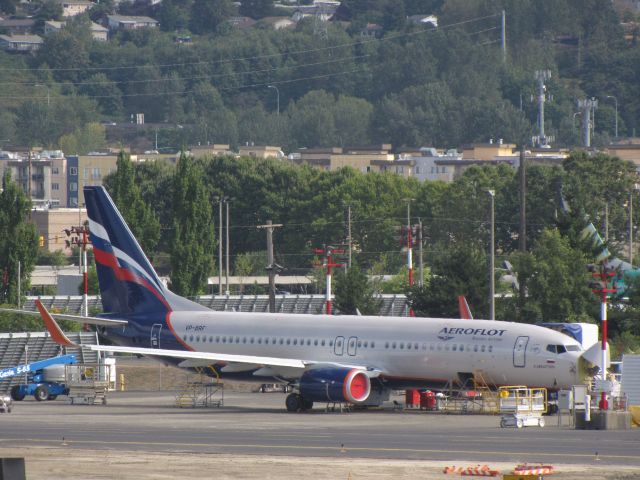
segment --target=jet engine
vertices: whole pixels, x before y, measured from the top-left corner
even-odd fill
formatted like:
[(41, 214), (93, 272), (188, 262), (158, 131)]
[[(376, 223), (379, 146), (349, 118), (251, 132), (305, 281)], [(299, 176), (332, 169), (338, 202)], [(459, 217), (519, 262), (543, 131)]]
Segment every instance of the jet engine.
[(356, 368), (348, 368), (321, 368), (308, 370), (301, 376), (299, 384), (299, 390), (301, 395), (305, 400), (323, 402), (346, 402), (354, 404), (359, 404), (364, 402), (369, 398), (371, 391), (371, 382), (369, 377), (364, 370)]

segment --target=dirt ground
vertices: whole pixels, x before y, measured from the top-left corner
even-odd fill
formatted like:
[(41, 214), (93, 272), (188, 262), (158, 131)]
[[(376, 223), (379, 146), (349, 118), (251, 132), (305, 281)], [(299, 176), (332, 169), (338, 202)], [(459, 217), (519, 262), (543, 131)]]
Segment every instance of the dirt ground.
[[(470, 466), (466, 463), (451, 462), (447, 465), (441, 462), (421, 461), (356, 459), (350, 458), (339, 459), (312, 457), (259, 456), (196, 454), (140, 452), (132, 453), (98, 450), (80, 450), (62, 445), (56, 448), (37, 447), (25, 449), (0, 448), (0, 457), (24, 457), (28, 480), (47, 480), (62, 479), (69, 480), (116, 479), (156, 480), (181, 478), (200, 479), (284, 479), (292, 478), (329, 479), (438, 479), (469, 478), (442, 474), (445, 466)], [(556, 465), (557, 473), (548, 478), (568, 480), (590, 479), (595, 480), (640, 480), (640, 474), (635, 467)], [(514, 464), (498, 463), (489, 466), (509, 474)]]

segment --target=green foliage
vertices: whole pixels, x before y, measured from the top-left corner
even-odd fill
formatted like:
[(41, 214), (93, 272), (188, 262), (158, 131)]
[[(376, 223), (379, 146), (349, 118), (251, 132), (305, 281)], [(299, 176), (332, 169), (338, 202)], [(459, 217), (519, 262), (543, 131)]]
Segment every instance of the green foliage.
[(597, 299), (588, 286), (590, 276), (586, 270), (589, 259), (584, 253), (571, 247), (569, 240), (561, 235), (557, 229), (544, 230), (530, 254), (512, 257), (514, 269), (521, 284), (525, 283), (528, 295), (526, 305), (521, 314), (521, 320), (530, 323), (567, 321), (571, 322), (588, 321), (597, 311)]
[(259, 19), (272, 14), (274, 9), (274, 0), (246, 0), (241, 3), (239, 13), (242, 15), (248, 16), (255, 19)]
[(68, 259), (62, 250), (58, 250), (53, 252), (39, 247), (35, 265), (42, 265), (55, 266), (60, 267), (68, 264)]
[(174, 232), (171, 244), (171, 271), (172, 289), (177, 293), (183, 295), (195, 295), (201, 293), (205, 290), (207, 279), (212, 271), (212, 260), (214, 252), (214, 241), (204, 241), (204, 239), (215, 239), (214, 232), (211, 200), (203, 178), (202, 166), (193, 159), (182, 153), (178, 162), (174, 179), (173, 198), (173, 220)]
[[(35, 225), (29, 221), (29, 214), (31, 203), (22, 190), (11, 178), (10, 171), (4, 173), (0, 195), (0, 276), (0, 303), (11, 303), (15, 305), (19, 303), (18, 294), (18, 283), (20, 283), (22, 295), (29, 287), (29, 278), (34, 267), (38, 251), (38, 238)], [(20, 262), (20, 278), (18, 278), (19, 264)]]
[(358, 311), (363, 315), (378, 315), (383, 301), (378, 296), (375, 286), (358, 266), (355, 264), (345, 272), (344, 269), (339, 270), (335, 277), (335, 298), (334, 305), (343, 315), (357, 315)]
[(121, 152), (118, 157), (116, 173), (105, 180), (105, 185), (119, 210), (143, 249), (148, 255), (152, 255), (160, 237), (160, 222), (148, 203), (144, 201), (141, 192), (134, 175), (134, 168), (128, 154)]
[(191, 31), (197, 34), (215, 33), (219, 29), (220, 25), (228, 19), (234, 12), (234, 6), (230, 0), (194, 0), (191, 10), (191, 16), (189, 24)]
[(449, 245), (432, 262), (432, 275), (428, 284), (422, 287), (415, 285), (407, 294), (409, 302), (417, 316), (453, 318), (459, 318), (458, 303), (458, 295), (464, 295), (475, 318), (487, 318), (489, 307), (489, 277), (488, 260), (486, 254), (476, 246), (464, 243)]
[(68, 154), (85, 155), (90, 152), (100, 150), (106, 146), (105, 126), (95, 123), (90, 123), (76, 129), (73, 133), (64, 135), (60, 138), (58, 143), (61, 150)]

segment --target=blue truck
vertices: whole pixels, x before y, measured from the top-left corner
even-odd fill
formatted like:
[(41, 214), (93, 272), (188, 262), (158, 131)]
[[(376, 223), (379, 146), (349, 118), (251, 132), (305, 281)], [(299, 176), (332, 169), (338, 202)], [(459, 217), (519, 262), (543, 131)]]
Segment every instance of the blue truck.
[(0, 379), (21, 375), (26, 375), (26, 381), (24, 384), (14, 385), (11, 389), (11, 398), (16, 401), (21, 401), (28, 395), (33, 395), (37, 401), (53, 400), (59, 395), (65, 395), (69, 393), (69, 389), (65, 384), (64, 366), (77, 363), (75, 355), (70, 354), (50, 358), (0, 370)]

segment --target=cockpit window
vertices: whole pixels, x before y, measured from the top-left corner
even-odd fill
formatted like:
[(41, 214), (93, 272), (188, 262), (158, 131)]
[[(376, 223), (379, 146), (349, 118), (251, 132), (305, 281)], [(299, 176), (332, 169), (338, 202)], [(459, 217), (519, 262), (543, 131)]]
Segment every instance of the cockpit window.
[(546, 350), (552, 353), (559, 354), (565, 353), (568, 351), (579, 351), (579, 347), (575, 345), (563, 346), (565, 345), (547, 345)]

